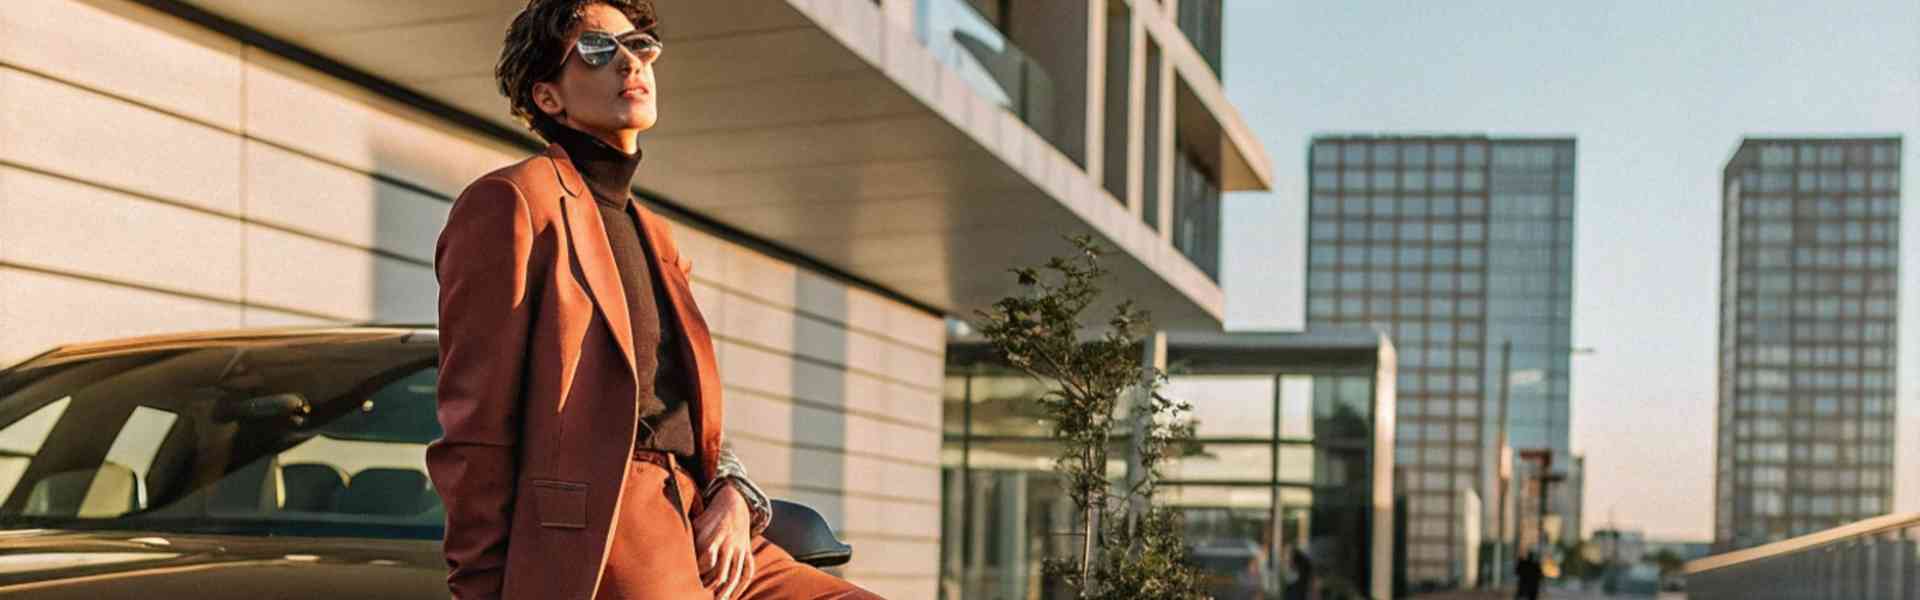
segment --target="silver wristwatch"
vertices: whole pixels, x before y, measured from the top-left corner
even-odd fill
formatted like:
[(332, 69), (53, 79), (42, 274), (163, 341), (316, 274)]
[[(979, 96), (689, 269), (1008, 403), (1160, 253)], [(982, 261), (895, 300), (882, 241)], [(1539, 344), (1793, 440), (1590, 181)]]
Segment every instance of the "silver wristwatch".
[(718, 460), (715, 475), (702, 492), (702, 497), (710, 501), (723, 485), (732, 485), (747, 503), (751, 515), (750, 534), (758, 537), (772, 522), (772, 508), (770, 499), (761, 488), (748, 477), (746, 469), (732, 450), (730, 441), (723, 443)]

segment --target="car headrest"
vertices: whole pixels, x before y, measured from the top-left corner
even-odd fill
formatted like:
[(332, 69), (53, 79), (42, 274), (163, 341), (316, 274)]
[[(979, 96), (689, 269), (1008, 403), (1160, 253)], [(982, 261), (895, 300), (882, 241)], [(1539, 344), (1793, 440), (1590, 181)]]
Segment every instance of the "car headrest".
[(344, 471), (332, 465), (317, 463), (296, 463), (281, 466), (281, 477), (284, 490), (284, 499), (281, 506), (281, 510), (326, 512), (333, 510), (334, 504), (343, 490), (347, 487), (347, 476)]
[(41, 478), (30, 491), (22, 514), (44, 516), (112, 517), (125, 514), (142, 507), (142, 482), (130, 468), (109, 461), (94, 469), (82, 469), (59, 472)]
[(370, 468), (353, 475), (335, 507), (335, 511), (343, 513), (406, 516), (415, 515), (427, 509), (429, 505), (424, 501), (431, 493), (427, 476), (424, 472), (411, 469), (381, 468)]
[(212, 485), (206, 503), (206, 509), (209, 515), (230, 515), (255, 516), (274, 509), (278, 481), (274, 474), (275, 465), (273, 460), (255, 460), (232, 471)]

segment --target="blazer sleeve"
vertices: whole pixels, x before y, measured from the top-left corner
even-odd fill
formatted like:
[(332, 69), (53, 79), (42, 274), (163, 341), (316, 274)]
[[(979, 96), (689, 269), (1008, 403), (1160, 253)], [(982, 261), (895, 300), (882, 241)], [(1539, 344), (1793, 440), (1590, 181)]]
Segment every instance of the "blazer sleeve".
[(498, 599), (502, 592), (517, 477), (524, 361), (535, 304), (529, 269), (534, 263), (534, 233), (525, 197), (511, 181), (489, 176), (470, 185), (455, 201), (436, 247), (434, 268), (439, 285), (439, 368), (437, 386), (437, 417), (445, 433), (427, 447), (426, 458), (430, 477), (446, 509), (444, 552), (449, 572), (447, 582), (455, 600)]

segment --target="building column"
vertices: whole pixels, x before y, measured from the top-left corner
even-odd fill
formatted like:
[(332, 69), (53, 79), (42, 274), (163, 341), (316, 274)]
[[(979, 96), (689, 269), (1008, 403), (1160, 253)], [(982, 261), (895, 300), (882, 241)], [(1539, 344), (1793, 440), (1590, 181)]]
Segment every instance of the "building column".
[(1128, 24), (1130, 33), (1129, 46), (1130, 57), (1127, 94), (1128, 118), (1126, 130), (1142, 134), (1129, 136), (1127, 147), (1127, 197), (1125, 201), (1130, 213), (1137, 219), (1142, 216), (1145, 146), (1144, 139), (1146, 87), (1146, 62), (1148, 33), (1140, 10), (1129, 10)]
[[(1163, 330), (1155, 330), (1142, 338), (1141, 373), (1141, 384), (1125, 401), (1135, 405), (1146, 400), (1147, 389), (1156, 373), (1166, 369), (1167, 337)], [(1145, 443), (1148, 424), (1147, 414), (1129, 407), (1128, 420), (1131, 432), (1127, 461), (1126, 480), (1129, 489), (1133, 489), (1148, 476), (1142, 462), (1141, 450)], [(1142, 499), (1137, 499), (1128, 507), (1133, 514), (1143, 513), (1146, 507)]]
[[(963, 581), (968, 563), (964, 554), (966, 546), (963, 542), (968, 525), (964, 499), (967, 471), (961, 467), (947, 469), (943, 474), (945, 495), (943, 502), (943, 525), (941, 529), (942, 561), (942, 571), (946, 576), (938, 585), (945, 589), (951, 582)], [(961, 589), (956, 586), (951, 589), (956, 598)]]
[(1159, 113), (1157, 120), (1157, 131), (1146, 133), (1158, 137), (1158, 156), (1156, 161), (1158, 189), (1148, 191), (1158, 195), (1160, 201), (1155, 205), (1159, 213), (1154, 220), (1160, 224), (1157, 234), (1162, 241), (1171, 243), (1175, 226), (1173, 220), (1176, 189), (1175, 184), (1175, 161), (1180, 155), (1176, 134), (1175, 87), (1178, 81), (1173, 61), (1166, 59), (1166, 52), (1162, 50), (1157, 73), (1148, 74), (1158, 79), (1156, 107)]
[(1107, 52), (1108, 0), (1087, 0), (1088, 29), (1085, 73), (1087, 73), (1086, 122), (1084, 146), (1086, 171), (1090, 180), (1096, 182), (1104, 182), (1106, 145), (1105, 141), (1106, 125), (1106, 70)]
[(1000, 598), (1027, 598), (1028, 579), (1027, 490), (1028, 474), (1022, 470), (996, 472), (995, 501), (998, 517), (995, 525), (1002, 534), (998, 537), (998, 554), (1004, 561), (1004, 570), (1000, 582)]
[(968, 531), (968, 541), (964, 563), (966, 567), (961, 574), (962, 587), (966, 590), (978, 590), (979, 586), (991, 573), (986, 564), (986, 544), (988, 528), (992, 525), (988, 520), (991, 491), (984, 481), (991, 481), (990, 477), (981, 477), (986, 473), (970, 472), (967, 476), (974, 479), (968, 491), (970, 505), (966, 519)]

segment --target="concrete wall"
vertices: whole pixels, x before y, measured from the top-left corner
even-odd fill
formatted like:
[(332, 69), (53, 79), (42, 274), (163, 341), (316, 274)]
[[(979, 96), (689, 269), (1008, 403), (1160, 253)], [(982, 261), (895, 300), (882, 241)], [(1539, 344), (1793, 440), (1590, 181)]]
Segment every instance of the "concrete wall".
[[(436, 314), (431, 250), (453, 196), (476, 176), (526, 155), (519, 148), (457, 129), (444, 121), (182, 21), (116, 0), (13, 0), (0, 7), (0, 296), (0, 363), (10, 363), (61, 343), (191, 329), (366, 321), (431, 322)], [(932, 597), (937, 573), (939, 497), (938, 454), (944, 332), (941, 318), (683, 225), (678, 241), (694, 263), (695, 294), (713, 327), (730, 404), (728, 428), (749, 468), (771, 493), (813, 504), (858, 548), (846, 576), (892, 598)]]

